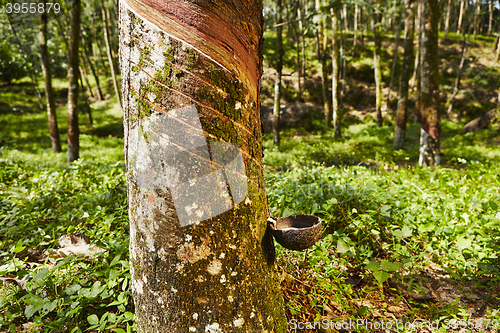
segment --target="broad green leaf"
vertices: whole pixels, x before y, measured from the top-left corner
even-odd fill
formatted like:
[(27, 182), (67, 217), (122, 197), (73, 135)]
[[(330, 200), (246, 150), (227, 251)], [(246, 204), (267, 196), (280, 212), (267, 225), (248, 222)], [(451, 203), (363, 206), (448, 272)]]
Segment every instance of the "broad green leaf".
[(380, 269), (380, 265), (377, 261), (373, 260), (372, 259), (365, 267), (365, 269), (373, 271), (373, 272), (381, 270)]
[(337, 253), (345, 253), (349, 251), (349, 248), (345, 242), (341, 239), (339, 239), (337, 243)]
[(373, 275), (377, 281), (381, 284), (385, 282), (390, 276), (390, 274), (386, 272), (382, 271), (375, 271), (374, 270)]
[(88, 320), (89, 324), (94, 325), (98, 325), (99, 323), (99, 319), (97, 315), (93, 314), (87, 317), (87, 322)]
[(45, 267), (37, 273), (33, 278), (34, 283), (35, 282), (39, 280), (44, 278), (49, 272), (49, 269), (46, 267)]
[(398, 262), (390, 262), (386, 260), (384, 260), (380, 266), (382, 270), (389, 272), (395, 272), (402, 268), (403, 266), (403, 264)]
[(357, 313), (360, 316), (364, 316), (368, 314), (369, 312), (369, 308), (366, 306), (364, 306), (358, 310)]
[(407, 226), (404, 226), (402, 230), (402, 236), (405, 238), (411, 237), (413, 233), (411, 229)]

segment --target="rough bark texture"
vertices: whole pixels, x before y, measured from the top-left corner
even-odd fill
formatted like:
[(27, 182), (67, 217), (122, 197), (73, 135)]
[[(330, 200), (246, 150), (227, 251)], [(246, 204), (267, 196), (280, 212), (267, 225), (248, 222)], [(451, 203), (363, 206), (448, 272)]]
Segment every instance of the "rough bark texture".
[(334, 137), (338, 139), (341, 135), (340, 120), (340, 114), (338, 98), (338, 75), (339, 71), (338, 60), (338, 52), (337, 29), (337, 16), (334, 9), (331, 9), (332, 23), (332, 113), (333, 117)]
[(378, 30), (378, 16), (372, 9), (371, 20), (371, 25), (374, 36), (374, 41), (375, 45), (373, 53), (374, 61), (375, 90), (376, 96), (376, 101), (375, 106), (376, 108), (377, 126), (381, 128), (383, 119), (382, 118), (381, 108), (382, 106), (382, 87), (381, 89), (382, 81), (382, 75), (380, 62), (381, 46), (381, 42)]
[(121, 108), (122, 106), (122, 98), (121, 98), (115, 71), (115, 63), (114, 58), (112, 52), (112, 48), (110, 44), (109, 33), (108, 29), (109, 21), (107, 10), (106, 11), (104, 0), (102, 2), (102, 13), (104, 29), (103, 30), (106, 47), (107, 55), (110, 67), (112, 79), (116, 97)]
[(408, 103), (408, 95), (409, 83), (410, 65), (413, 59), (413, 46), (414, 24), (414, 19), (413, 0), (405, 0), (405, 46), (400, 79), (399, 92), (399, 97), (396, 115), (396, 122), (393, 146), (394, 149), (401, 149), (404, 147), (406, 130)]
[(47, 41), (47, 14), (43, 12), (40, 16), (39, 37), (40, 48), (41, 64), (45, 87), (46, 106), (49, 126), (49, 131), (51, 139), (52, 149), (55, 154), (61, 152), (61, 145), (59, 131), (57, 121), (56, 106), (55, 99), (52, 87), (50, 63), (48, 54)]
[(70, 164), (79, 158), (79, 132), (78, 109), (78, 100), (79, 88), (78, 84), (79, 72), (79, 46), (81, 7), (81, 0), (73, 0), (72, 3), (71, 18), (70, 31), (68, 45), (68, 79), (69, 83), (68, 92), (68, 152), (67, 161)]
[(493, 21), (493, 1), (495, 0), (490, 0), (488, 6), (489, 15), (488, 26), (487, 35), (490, 36), (492, 31)]
[(280, 146), (280, 132), (279, 119), (280, 113), (281, 91), (282, 69), (283, 48), (282, 39), (282, 27), (280, 24), (282, 21), (282, 0), (277, 0), (276, 7), (276, 25), (277, 23), (276, 32), (277, 35), (276, 40), (276, 52), (277, 56), (276, 71), (276, 76), (274, 90), (274, 98), (273, 121), (273, 141), (275, 146)]
[[(129, 0), (120, 2), (120, 48), (122, 83), (130, 226), (130, 266), (138, 332), (286, 332), (283, 298), (274, 266), (274, 247), (267, 228), (268, 211), (262, 168), (262, 138), (259, 114), (260, 79), (262, 72), (262, 5), (260, 1), (235, 2), (231, 1), (204, 2), (179, 0), (158, 2)], [(206, 187), (191, 206), (179, 207), (174, 200), (182, 190), (190, 191), (195, 183), (206, 177), (223, 173), (215, 185), (225, 187), (232, 182), (218, 161), (224, 157), (213, 147), (223, 142), (237, 145), (246, 174), (247, 196), (240, 197), (241, 192), (231, 184), (225, 195)], [(178, 156), (197, 163), (175, 164), (177, 157), (159, 159), (163, 150), (158, 148), (158, 142), (171, 149), (192, 141), (198, 131), (203, 140)], [(200, 221), (182, 223), (180, 216), (196, 216), (211, 208), (203, 203), (222, 199), (229, 210)], [(172, 123), (171, 130), (153, 126), (158, 119), (167, 119)], [(186, 110), (194, 110), (196, 117), (187, 123), (183, 121)], [(211, 152), (201, 156), (203, 144)]]
[(421, 131), (419, 164), (422, 166), (435, 166), (440, 164), (440, 132), (439, 91), (439, 69), (438, 46), (438, 32), (439, 8), (438, 0), (430, 0), (422, 3), (422, 8), (423, 24), (421, 28), (422, 32), (420, 86), (421, 90), (420, 103)]

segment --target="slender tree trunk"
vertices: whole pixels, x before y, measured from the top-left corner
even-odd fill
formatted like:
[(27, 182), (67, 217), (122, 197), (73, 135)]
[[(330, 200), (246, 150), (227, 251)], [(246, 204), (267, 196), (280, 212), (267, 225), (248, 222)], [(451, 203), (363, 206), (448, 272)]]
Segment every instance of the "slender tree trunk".
[(91, 87), (89, 83), (86, 71), (84, 65), (83, 59), (80, 59), (80, 64), (79, 69), (81, 77), (81, 79), (83, 79), (87, 92), (92, 98), (94, 97)]
[(348, 20), (347, 7), (347, 3), (344, 2), (342, 10), (342, 18), (344, 25), (344, 31), (347, 32), (349, 31)]
[(83, 48), (83, 53), (86, 60), (88, 64), (96, 83), (97, 93), (97, 100), (99, 101), (103, 100), (103, 97), (102, 92), (100, 87), (99, 78), (90, 58), (87, 51), (85, 39), (82, 33), (81, 35), (81, 40)]
[(450, 22), (450, 18), (452, 3), (453, 3), (452, 0), (448, 0), (447, 10), (446, 14), (445, 25), (445, 36), (444, 36), (446, 39), (449, 32)]
[(40, 14), (39, 38), (40, 48), (41, 64), (45, 87), (46, 106), (48, 119), (49, 131), (51, 139), (52, 149), (55, 154), (61, 152), (61, 145), (59, 131), (57, 122), (56, 105), (52, 86), (50, 64), (47, 45), (47, 13)]
[(453, 104), (454, 100), (460, 89), (460, 82), (462, 73), (463, 73), (465, 62), (466, 56), (467, 58), (468, 44), (470, 35), (470, 31), (466, 38), (464, 34), (462, 40), (463, 38), (462, 52), (462, 56), (458, 71), (457, 72), (457, 76), (455, 82), (454, 89), (452, 95), (448, 100), (446, 104), (447, 108), (447, 115), (451, 115), (453, 107)]
[(419, 165), (424, 166), (436, 166), (440, 164), (440, 136), (441, 132), (440, 123), (439, 100), (439, 69), (438, 46), (438, 31), (439, 9), (438, 0), (428, 0), (423, 3), (422, 13), (423, 19), (421, 28), (422, 32), (421, 59), (421, 101), (420, 105), (421, 123), (420, 152)]
[(357, 43), (358, 35), (358, 22), (359, 8), (359, 4), (355, 2), (354, 24), (354, 29), (353, 46), (352, 55), (355, 56), (356, 54)]
[(479, 27), (480, 9), (480, 2), (479, 0), (475, 0), (474, 17), (474, 27), (473, 38), (475, 39), (478, 32)]
[(110, 39), (108, 35), (108, 21), (107, 10), (103, 0), (102, 3), (102, 11), (103, 23), (104, 27), (103, 30), (105, 41), (108, 59), (110, 66), (111, 74), (116, 97), (121, 108), (122, 106), (122, 101), (115, 72), (115, 64), (114, 59), (112, 53), (112, 48), (110, 43)]
[(490, 36), (492, 31), (493, 23), (493, 12), (494, 8), (493, 3), (494, 0), (489, 0), (488, 5), (489, 13), (489, 17), (488, 26), (487, 35)]
[[(364, 46), (364, 40), (365, 24), (362, 23), (361, 26), (361, 28), (359, 32), (359, 42), (360, 46)], [(363, 13), (363, 7), (359, 7), (359, 14), (360, 22), (364, 22)]]
[(302, 94), (302, 79), (304, 78), (305, 83), (305, 75), (304, 77), (305, 69), (305, 47), (303, 22), (302, 13), (302, 9), (299, 4), (297, 8), (297, 12), (299, 31), (297, 42), (297, 53), (298, 75), (299, 88), (298, 97), (298, 101), (303, 101)]
[[(298, 8), (298, 15), (300, 15), (299, 26), (299, 28), (301, 32), (301, 46), (302, 66), (302, 74), (305, 84), (305, 74), (307, 70), (306, 66), (306, 62), (305, 49), (306, 49), (305, 44), (304, 28), (304, 24), (302, 21), (302, 15), (301, 8)], [(307, 15), (307, 2), (304, 3), (306, 13)]]
[[(339, 74), (338, 61), (338, 52), (337, 29), (337, 16), (335, 10), (331, 8), (332, 26), (332, 112), (334, 132), (334, 137), (338, 139), (341, 135), (340, 118), (340, 113), (338, 99), (338, 78)], [(329, 119), (327, 119), (327, 124), (329, 124)]]
[(381, 89), (382, 81), (382, 76), (380, 62), (381, 46), (381, 42), (377, 26), (378, 22), (377, 15), (372, 9), (371, 18), (371, 25), (374, 36), (374, 41), (375, 45), (373, 54), (374, 58), (374, 69), (375, 83), (376, 101), (375, 106), (376, 108), (377, 126), (380, 127), (382, 126), (382, 115), (381, 111), (382, 103), (382, 87)]
[(135, 322), (139, 333), (196, 332), (267, 332), (286, 333), (287, 325), (278, 275), (275, 270), (273, 241), (267, 228), (268, 210), (262, 164), (262, 135), (260, 129), (260, 80), (262, 72), (262, 1), (243, 1), (219, 0), (216, 7), (211, 2), (178, 0), (162, 1), (120, 0), (120, 49), (124, 103), (125, 150), (130, 227), (130, 268), (135, 309)]
[(388, 89), (385, 100), (386, 101), (385, 106), (385, 110), (389, 111), (390, 107), (391, 92), (392, 90), (394, 78), (396, 70), (398, 55), (401, 31), (401, 26), (399, 18), (399, 14), (396, 20), (396, 25), (397, 32), (396, 30), (395, 46), (391, 70), (391, 74), (390, 81)]
[(467, 0), (460, 0), (460, 7), (458, 20), (457, 29), (457, 33), (462, 33), (462, 27), (464, 14), (466, 9), (465, 10), (466, 3), (469, 1)]
[(79, 70), (79, 44), (81, 9), (81, 4), (80, 0), (72, 0), (71, 19), (68, 47), (68, 79), (69, 83), (68, 92), (68, 154), (67, 161), (70, 164), (79, 158), (79, 133), (78, 110), (78, 100), (79, 88), (78, 84)]
[(405, 29), (404, 36), (405, 46), (399, 88), (399, 97), (396, 115), (396, 122), (393, 146), (394, 149), (403, 149), (405, 141), (408, 109), (408, 97), (409, 83), (410, 65), (413, 59), (413, 46), (414, 24), (414, 0), (405, 0)]
[(415, 33), (417, 40), (415, 50), (415, 56), (414, 69), (411, 81), (411, 90), (414, 91), (417, 89), (417, 104), (419, 99), (419, 93), (420, 62), (420, 58), (421, 36), (421, 31), (422, 7), (422, 3), (420, 0), (416, 0), (417, 8), (417, 14), (415, 23), (414, 28), (415, 26)]
[[(326, 26), (326, 20), (322, 19), (319, 23), (319, 28), (317, 34), (317, 56), (320, 61), (321, 67), (322, 97), (323, 95), (323, 108), (325, 119), (325, 126), (331, 126), (332, 115), (330, 105), (328, 90), (328, 77), (326, 65), (326, 53), (328, 45), (328, 38)], [(319, 12), (321, 11), (321, 0), (316, 0), (315, 3), (316, 11)]]
[[(500, 36), (498, 37), (497, 38), (497, 47), (496, 51), (495, 62), (498, 62), (500, 59)], [(500, 24), (499, 27), (500, 29)]]
[(277, 0), (276, 5), (276, 35), (277, 33), (276, 42), (276, 52), (277, 56), (276, 71), (276, 77), (274, 89), (274, 97), (273, 120), (273, 141), (275, 146), (280, 146), (280, 111), (281, 91), (282, 69), (283, 48), (282, 39), (282, 26), (279, 24), (282, 23), (282, 0)]

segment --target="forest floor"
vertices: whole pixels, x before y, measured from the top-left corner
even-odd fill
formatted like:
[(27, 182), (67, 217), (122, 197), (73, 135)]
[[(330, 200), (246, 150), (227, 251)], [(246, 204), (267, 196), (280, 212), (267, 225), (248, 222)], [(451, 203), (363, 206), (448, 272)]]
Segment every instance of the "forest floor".
[[(370, 43), (366, 40), (361, 60), (349, 60), (349, 96), (345, 97), (346, 110), (358, 111), (360, 116), (344, 118), (342, 138), (334, 141), (332, 130), (323, 126), (321, 112), (314, 115), (309, 127), (284, 129), (280, 148), (273, 147), (270, 134), (264, 136), (264, 164), (270, 211), (273, 217), (302, 213), (318, 215), (324, 222), (324, 237), (306, 252), (288, 251), (277, 244), (277, 263), (291, 332), (373, 331), (378, 332), (495, 332), (500, 325), (500, 208), (500, 155), (498, 130), (492, 128), (476, 133), (461, 134), (464, 122), (490, 109), (494, 102), (491, 98), (500, 85), (499, 64), (482, 63), (492, 55), (478, 52), (491, 46), (492, 40), (478, 39), (457, 100), (457, 116), (443, 121), (443, 165), (434, 169), (417, 167), (419, 126), (410, 121), (405, 150), (392, 151), (393, 128), (390, 112), (381, 128), (376, 126), (369, 115), (374, 99), (370, 82)], [(65, 153), (55, 155), (51, 152), (45, 112), (36, 111), (35, 99), (29, 85), (22, 83), (0, 87), (0, 278), (0, 331), (63, 331), (67, 332), (100, 331), (133, 332), (133, 313), (128, 266), (128, 225), (121, 111), (113, 98), (91, 105), (95, 125), (90, 125), (86, 114), (80, 114), (81, 136), (81, 159), (68, 168)], [(93, 258), (54, 258), (49, 250), (60, 249), (59, 239), (66, 235), (79, 235), (71, 239), (104, 249)], [(453, 66), (460, 60), (459, 38), (452, 35), (450, 45), (443, 46), (443, 74), (443, 90), (449, 92), (454, 76)], [(66, 152), (67, 109), (64, 105), (65, 86), (61, 84), (56, 88), (62, 104), (57, 112), (63, 148)], [(317, 63), (311, 60), (307, 80), (314, 83), (304, 94), (307, 102), (318, 106)], [(264, 101), (269, 101), (272, 76), (266, 74), (263, 84)], [(291, 83), (285, 92), (285, 102), (293, 102), (296, 93)], [(391, 51), (388, 37), (384, 76), (387, 80)], [(272, 54), (267, 54), (266, 65), (272, 64)], [(309, 323), (317, 322), (315, 330), (305, 327)], [(293, 65), (291, 54), (285, 64)], [(315, 53), (309, 47), (309, 59)], [(272, 35), (265, 41), (272, 44)]]

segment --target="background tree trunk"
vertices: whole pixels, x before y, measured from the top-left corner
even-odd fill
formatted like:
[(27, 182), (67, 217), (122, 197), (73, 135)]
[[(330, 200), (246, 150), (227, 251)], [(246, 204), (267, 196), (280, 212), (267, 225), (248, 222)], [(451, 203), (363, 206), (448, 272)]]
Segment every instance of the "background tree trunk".
[(467, 56), (468, 45), (470, 34), (470, 30), (469, 33), (466, 38), (464, 34), (463, 37), (462, 56), (458, 71), (457, 72), (457, 76), (455, 81), (454, 88), (452, 95), (448, 100), (446, 104), (447, 108), (447, 114), (450, 116), (453, 108), (453, 102), (460, 89), (460, 84), (461, 76), (463, 72), (466, 58)]
[(405, 141), (408, 104), (408, 93), (409, 83), (410, 65), (413, 59), (413, 46), (414, 24), (414, 15), (413, 0), (405, 0), (405, 46), (400, 79), (399, 92), (399, 97), (396, 115), (396, 122), (393, 147), (395, 149), (403, 149)]
[(462, 33), (462, 27), (464, 14), (466, 10), (466, 2), (467, 4), (468, 0), (460, 0), (460, 7), (458, 19), (457, 29), (457, 33)]
[[(332, 26), (332, 112), (334, 132), (334, 137), (338, 139), (341, 135), (340, 120), (340, 115), (338, 99), (338, 76), (339, 72), (338, 61), (338, 52), (337, 29), (337, 16), (335, 10), (331, 8)], [(329, 124), (329, 120), (327, 118), (327, 125)]]
[(280, 113), (281, 90), (282, 70), (283, 46), (282, 41), (282, 25), (280, 25), (282, 22), (282, 0), (277, 0), (276, 5), (276, 18), (275, 22), (277, 26), (276, 31), (277, 36), (276, 39), (276, 52), (277, 56), (276, 71), (276, 76), (274, 90), (274, 96), (273, 119), (273, 141), (275, 146), (280, 146), (280, 125), (279, 127)]
[(90, 58), (87, 51), (85, 39), (82, 33), (81, 35), (82, 47), (84, 52), (84, 56), (86, 60), (89, 65), (89, 67), (96, 82), (97, 94), (97, 100), (99, 101), (103, 100), (102, 92), (100, 87), (99, 78)]
[(417, 88), (417, 104), (419, 99), (419, 87), (420, 65), (420, 58), (421, 36), (421, 30), (422, 8), (422, 4), (420, 0), (416, 0), (417, 8), (417, 14), (415, 23), (414, 27), (415, 27), (416, 42), (415, 55), (414, 69), (411, 80), (411, 88), (413, 92)]
[[(325, 119), (325, 126), (331, 126), (332, 115), (330, 106), (328, 77), (326, 65), (326, 52), (328, 45), (328, 33), (326, 27), (326, 19), (320, 19), (317, 35), (317, 56), (320, 61), (321, 65), (321, 76), (322, 88), (323, 104), (323, 108)], [(321, 0), (315, 0), (315, 6), (316, 10), (319, 14), (322, 10), (322, 5)]]
[(397, 19), (396, 17), (395, 45), (391, 69), (391, 75), (387, 92), (385, 100), (385, 110), (389, 112), (390, 106), (391, 92), (392, 90), (397, 63), (398, 57), (398, 53), (400, 40), (401, 30), (401, 26), (399, 17), (399, 13)]
[(287, 332), (283, 300), (274, 266), (274, 247), (267, 226), (268, 211), (262, 165), (262, 138), (260, 122), (260, 80), (262, 73), (262, 2), (257, 0), (241, 2), (219, 0), (216, 7), (212, 2), (175, 0), (167, 1), (128, 0), (120, 2), (120, 40), (125, 138), (130, 226), (130, 268), (138, 332)]
[(448, 32), (449, 34), (450, 23), (450, 19), (452, 4), (453, 4), (452, 0), (448, 0), (446, 16), (445, 21), (444, 29), (445, 33), (444, 38), (447, 38)]
[(489, 15), (488, 26), (487, 35), (490, 36), (492, 31), (493, 23), (493, 12), (494, 8), (493, 3), (494, 0), (489, 0), (488, 5)]
[(357, 3), (355, 3), (354, 22), (354, 29), (353, 46), (352, 55), (355, 56), (356, 56), (356, 52), (358, 35), (358, 24), (359, 8), (359, 4)]
[(424, 166), (436, 166), (440, 164), (440, 132), (439, 91), (439, 69), (438, 46), (438, 33), (439, 5), (438, 0), (430, 0), (422, 2), (422, 15), (423, 17), (421, 29), (422, 33), (420, 82), (421, 90), (421, 100), (420, 104), (421, 126), (420, 149), (419, 165)]
[(115, 92), (116, 97), (121, 108), (122, 108), (122, 100), (121, 98), (115, 71), (115, 63), (109, 38), (108, 33), (109, 35), (108, 28), (108, 21), (109, 21), (105, 4), (104, 0), (102, 2), (102, 11), (103, 23), (104, 27), (103, 30), (105, 41), (108, 60), (110, 64), (111, 75)]
[(78, 109), (78, 100), (79, 88), (78, 84), (79, 70), (79, 45), (81, 10), (81, 4), (80, 0), (72, 0), (71, 20), (68, 47), (68, 79), (69, 83), (68, 92), (68, 154), (67, 161), (70, 164), (79, 158), (79, 132)]
[(52, 85), (52, 79), (47, 44), (47, 13), (40, 14), (39, 38), (40, 48), (41, 64), (45, 87), (46, 106), (48, 119), (49, 130), (53, 152), (57, 153), (61, 152), (61, 145), (59, 131), (57, 122), (56, 105)]
[(376, 102), (375, 104), (377, 121), (378, 128), (382, 126), (382, 115), (381, 111), (382, 103), (382, 87), (381, 89), (382, 81), (382, 76), (380, 64), (381, 44), (380, 36), (378, 34), (378, 22), (377, 15), (372, 8), (371, 19), (371, 25), (374, 36), (374, 41), (375, 45), (373, 53), (374, 59), (374, 68), (375, 84)]

